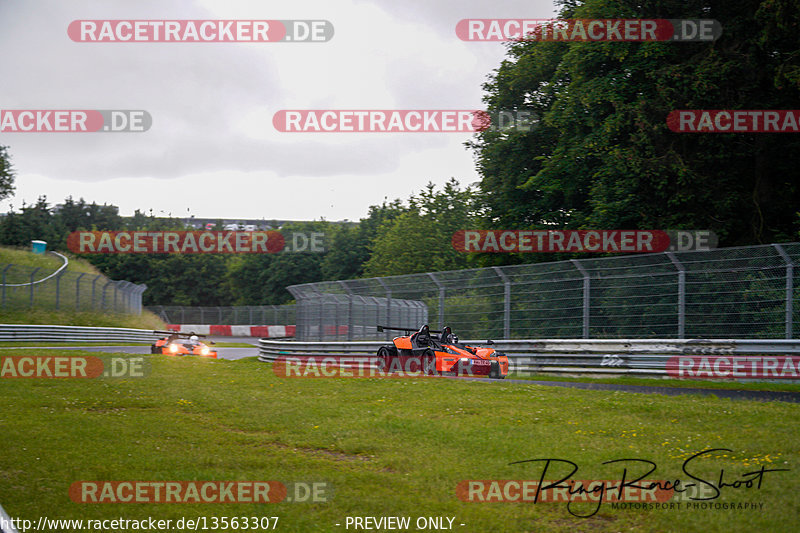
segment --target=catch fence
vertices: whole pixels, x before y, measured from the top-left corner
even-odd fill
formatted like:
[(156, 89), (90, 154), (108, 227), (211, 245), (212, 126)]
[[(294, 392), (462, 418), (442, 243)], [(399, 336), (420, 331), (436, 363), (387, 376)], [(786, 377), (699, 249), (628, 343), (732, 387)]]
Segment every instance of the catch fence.
[(71, 271), (65, 268), (51, 269), (7, 263), (0, 265), (0, 310), (10, 310), (31, 308), (42, 309), (88, 311), (141, 314), (142, 309), (142, 295), (148, 286), (124, 281), (114, 281), (101, 274)]
[[(393, 333), (378, 333), (376, 324), (416, 328), (425, 321), (433, 327), (449, 326), (463, 338), (538, 339), (577, 338), (705, 338), (794, 339), (800, 334), (800, 271), (800, 242), (769, 245), (608, 257), (340, 281), (328, 281), (288, 287), (298, 303), (297, 338), (302, 341), (327, 340), (385, 339)], [(358, 309), (366, 299), (375, 302), (376, 312), (364, 313)], [(414, 302), (417, 315), (402, 314)]]

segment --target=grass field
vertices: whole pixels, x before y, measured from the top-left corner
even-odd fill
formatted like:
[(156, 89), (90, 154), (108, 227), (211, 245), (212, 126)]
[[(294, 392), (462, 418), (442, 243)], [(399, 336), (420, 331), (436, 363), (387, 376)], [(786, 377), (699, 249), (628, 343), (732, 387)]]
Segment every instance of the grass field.
[[(63, 263), (62, 259), (48, 252), (47, 254), (35, 254), (28, 248), (19, 248), (4, 246), (0, 246), (0, 264), (13, 264), (28, 267), (37, 267), (47, 271), (53, 271), (60, 267)], [(72, 272), (92, 274), (96, 275), (100, 273), (93, 265), (84, 259), (77, 258), (68, 252), (59, 252), (69, 258), (69, 262), (66, 270)]]
[[(411, 516), (412, 522), (422, 516), (455, 516), (454, 530), (466, 532), (509, 531), (795, 531), (800, 508), (796, 467), (800, 452), (798, 405), (739, 401), (687, 395), (679, 397), (576, 390), (499, 382), (486, 383), (444, 379), (286, 379), (276, 377), (269, 365), (250, 359), (234, 361), (146, 356), (151, 364), (149, 377), (136, 379), (0, 379), (4, 408), (0, 417), (5, 449), (0, 458), (0, 502), (11, 516), (35, 520), (39, 517), (84, 519), (278, 516), (278, 531), (344, 531), (347, 516)], [(765, 473), (761, 489), (724, 487), (717, 503), (763, 503), (761, 510), (615, 510), (607, 503), (591, 518), (576, 518), (563, 503), (475, 503), (459, 501), (455, 489), (461, 480), (538, 479), (542, 466), (508, 463), (537, 458), (557, 458), (576, 462), (580, 469), (573, 479), (620, 479), (622, 466), (600, 464), (620, 457), (647, 459), (657, 463), (657, 471), (647, 479), (690, 479), (680, 469), (689, 456), (709, 448), (731, 449), (693, 462), (691, 473), (704, 480), (716, 480), (722, 469), (727, 483), (761, 467), (791, 470)], [(81, 480), (246, 480), (327, 483), (329, 501), (316, 503), (230, 504), (77, 504), (67, 496), (70, 483)], [(572, 510), (588, 514), (594, 503)], [(36, 351), (14, 350), (16, 356)]]
[(163, 327), (163, 322), (151, 313), (146, 312), (136, 316), (124, 314), (132, 309), (128, 297), (131, 289), (130, 285), (113, 283), (83, 258), (70, 257), (66, 270), (54, 275), (63, 264), (62, 259), (52, 254), (40, 255), (23, 249), (0, 247), (0, 270), (2, 274), (2, 301), (0, 305), (0, 323), (11, 323), (79, 325), (134, 327), (154, 328), (148, 324)]
[(143, 329), (152, 329), (163, 330), (166, 326), (164, 322), (153, 313), (145, 310), (140, 315), (115, 313), (98, 311), (84, 311), (64, 310), (58, 311), (46, 308), (22, 308), (18, 309), (0, 309), (0, 323), (7, 324), (30, 324), (117, 327)]

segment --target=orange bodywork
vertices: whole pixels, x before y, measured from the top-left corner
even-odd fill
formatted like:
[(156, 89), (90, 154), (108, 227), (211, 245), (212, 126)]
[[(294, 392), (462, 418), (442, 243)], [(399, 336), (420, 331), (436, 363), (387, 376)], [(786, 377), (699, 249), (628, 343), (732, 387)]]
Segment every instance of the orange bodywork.
[(191, 356), (191, 355), (203, 357), (217, 358), (217, 351), (212, 349), (205, 344), (201, 342), (192, 343), (187, 341), (178, 339), (170, 341), (170, 338), (163, 338), (155, 342), (151, 347), (151, 353), (178, 356)]
[[(417, 359), (419, 366), (431, 370), (435, 368), (436, 374), (448, 374), (482, 376), (504, 378), (508, 375), (509, 367), (508, 357), (492, 348), (459, 344), (443, 344), (435, 340), (427, 346), (414, 348), (412, 341), (412, 336), (402, 336), (393, 338), (393, 347), (387, 347), (387, 352), (379, 352), (379, 356), (388, 353), (390, 357), (398, 359), (397, 364), (400, 368), (408, 368), (407, 363), (413, 364)], [(434, 365), (423, 363), (421, 359), (430, 358), (432, 353), (434, 360)], [(392, 361), (386, 361), (387, 368), (392, 368)]]

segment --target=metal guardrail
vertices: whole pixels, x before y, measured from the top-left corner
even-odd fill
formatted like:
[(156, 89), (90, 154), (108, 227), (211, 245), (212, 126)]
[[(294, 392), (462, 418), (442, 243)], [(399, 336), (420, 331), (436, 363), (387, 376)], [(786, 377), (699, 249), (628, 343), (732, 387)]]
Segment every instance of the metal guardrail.
[(295, 324), (296, 306), (292, 304), (288, 305), (234, 306), (208, 306), (204, 307), (190, 306), (165, 306), (161, 305), (149, 306), (145, 309), (157, 315), (168, 324), (239, 325)]
[(151, 342), (163, 336), (151, 330), (124, 328), (45, 325), (30, 325), (0, 324), (0, 341), (6, 341), (79, 342)]
[[(663, 377), (667, 375), (666, 364), (671, 357), (678, 356), (713, 355), (800, 355), (800, 340), (765, 340), (649, 339), (604, 339), (594, 340), (572, 339), (550, 339), (546, 340), (494, 340), (494, 348), (508, 355), (511, 372), (520, 374), (541, 373), (566, 374), (631, 375)], [(343, 355), (352, 360), (374, 359), (378, 348), (387, 342), (381, 341), (330, 342), (306, 342), (259, 339), (259, 360), (263, 362), (273, 362), (280, 356), (326, 356)], [(478, 340), (466, 340), (463, 344), (480, 345), (486, 342)]]

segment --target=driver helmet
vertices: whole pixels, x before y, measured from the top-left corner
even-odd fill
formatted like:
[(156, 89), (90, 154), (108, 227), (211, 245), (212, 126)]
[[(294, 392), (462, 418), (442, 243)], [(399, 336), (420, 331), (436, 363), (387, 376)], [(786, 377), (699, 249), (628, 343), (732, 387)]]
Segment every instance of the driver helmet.
[(189, 341), (192, 342), (198, 342), (199, 340), (200, 339), (196, 336), (198, 335), (192, 335), (189, 337)]

